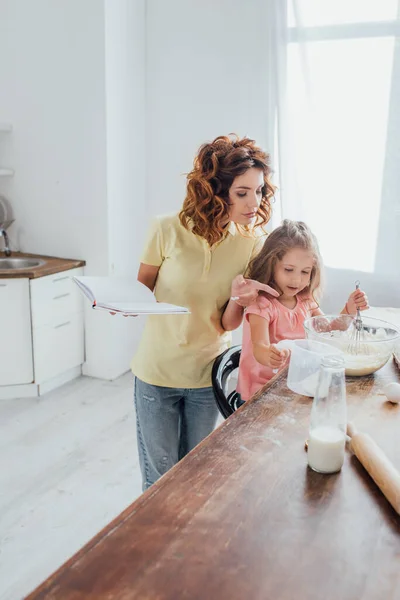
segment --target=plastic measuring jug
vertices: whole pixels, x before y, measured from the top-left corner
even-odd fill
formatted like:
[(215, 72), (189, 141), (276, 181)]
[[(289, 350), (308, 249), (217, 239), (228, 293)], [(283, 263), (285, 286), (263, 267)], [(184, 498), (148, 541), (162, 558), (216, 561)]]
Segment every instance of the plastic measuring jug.
[(318, 377), (321, 363), (324, 356), (334, 356), (343, 355), (342, 351), (327, 344), (308, 339), (300, 339), (296, 340), (282, 340), (276, 346), (281, 349), (289, 349), (291, 353), (288, 371), (287, 382), (287, 387), (297, 393), (305, 396), (314, 397), (318, 381)]

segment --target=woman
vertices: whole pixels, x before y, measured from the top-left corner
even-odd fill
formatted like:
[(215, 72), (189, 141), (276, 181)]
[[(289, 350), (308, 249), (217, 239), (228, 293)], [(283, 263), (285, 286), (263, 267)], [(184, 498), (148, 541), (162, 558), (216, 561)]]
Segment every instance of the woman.
[(270, 181), (269, 157), (251, 139), (221, 136), (201, 147), (194, 161), (194, 167), (187, 177), (187, 193), (181, 212), (177, 215), (161, 217), (154, 221), (142, 256), (138, 280), (155, 292), (156, 300), (188, 307), (191, 313), (187, 315), (149, 316), (136, 354), (131, 364), (135, 379), (135, 395), (139, 457), (144, 491), (214, 429), (218, 412), (211, 384), (211, 372), (214, 359), (230, 346), (230, 332), (241, 324), (244, 307), (254, 301), (262, 284), (243, 280), (243, 276), (251, 259), (262, 246), (264, 234), (262, 227), (269, 221), (274, 188)]

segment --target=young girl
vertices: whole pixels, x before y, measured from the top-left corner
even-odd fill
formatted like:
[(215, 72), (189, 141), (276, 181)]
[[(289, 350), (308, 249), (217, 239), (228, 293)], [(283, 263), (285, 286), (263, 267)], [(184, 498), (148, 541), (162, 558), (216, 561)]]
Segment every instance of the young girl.
[[(305, 223), (286, 220), (271, 233), (266, 240), (260, 253), (250, 262), (248, 274), (249, 278), (271, 286), (280, 294), (277, 299), (261, 291), (256, 302), (246, 308), (244, 321), (242, 349), (239, 369), (238, 390), (243, 400), (248, 400), (273, 376), (274, 370), (282, 368), (288, 357), (288, 351), (278, 349), (275, 344), (284, 339), (299, 339), (305, 337), (303, 326), (305, 320), (309, 317), (323, 314), (318, 305), (321, 290), (322, 262), (316, 238)], [(355, 315), (358, 308), (365, 311), (368, 307), (368, 301), (364, 292), (357, 290), (351, 293), (341, 313)]]

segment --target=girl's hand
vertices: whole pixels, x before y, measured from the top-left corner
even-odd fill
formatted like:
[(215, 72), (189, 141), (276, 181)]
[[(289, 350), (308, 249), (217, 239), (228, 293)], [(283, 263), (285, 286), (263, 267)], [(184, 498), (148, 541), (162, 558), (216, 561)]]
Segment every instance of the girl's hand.
[[(139, 316), (137, 314), (133, 314), (127, 315), (128, 314), (124, 314), (121, 316), (128, 317), (135, 317)], [(117, 314), (114, 312), (109, 311), (109, 313), (110, 315), (114, 316)]]
[(266, 365), (274, 369), (279, 369), (283, 367), (290, 354), (289, 350), (285, 349), (280, 350), (276, 345), (272, 344), (266, 349), (265, 355), (266, 361), (270, 364)]
[(346, 303), (345, 309), (348, 314), (355, 315), (358, 308), (361, 312), (369, 308), (368, 299), (365, 293), (362, 290), (358, 289), (351, 293)]
[(265, 291), (273, 296), (278, 297), (279, 293), (268, 285), (249, 279), (245, 279), (242, 274), (235, 277), (232, 283), (231, 294), (231, 299), (235, 301), (242, 307), (247, 307), (256, 301), (259, 290)]

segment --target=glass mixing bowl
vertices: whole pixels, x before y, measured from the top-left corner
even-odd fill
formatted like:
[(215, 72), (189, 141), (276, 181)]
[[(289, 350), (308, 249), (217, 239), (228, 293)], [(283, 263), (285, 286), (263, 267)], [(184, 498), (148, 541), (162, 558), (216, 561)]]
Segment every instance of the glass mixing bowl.
[(383, 367), (392, 355), (400, 339), (400, 331), (393, 325), (385, 321), (370, 317), (362, 317), (362, 329), (358, 340), (356, 336), (355, 318), (349, 315), (322, 315), (307, 319), (304, 323), (306, 337), (331, 345), (341, 350), (344, 354), (346, 376), (359, 376), (368, 375)]

